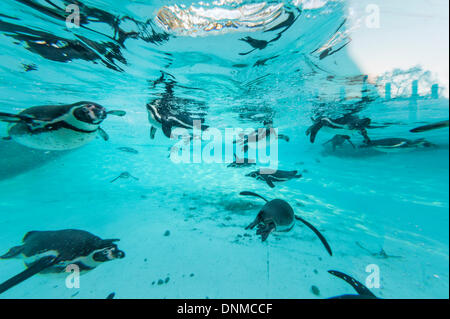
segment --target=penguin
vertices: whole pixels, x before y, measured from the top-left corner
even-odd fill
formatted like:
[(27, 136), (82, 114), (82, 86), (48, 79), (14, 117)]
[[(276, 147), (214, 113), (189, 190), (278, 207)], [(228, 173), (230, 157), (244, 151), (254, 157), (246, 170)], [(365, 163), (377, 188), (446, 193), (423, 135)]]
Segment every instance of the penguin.
[(91, 102), (79, 102), (68, 105), (60, 105), (38, 106), (26, 109), (18, 114), (13, 114), (0, 112), (0, 121), (8, 123), (8, 137), (5, 139), (11, 139), (20, 144), (31, 148), (50, 151), (61, 151), (73, 149), (83, 146), (91, 141), (99, 134), (106, 142), (109, 138), (107, 133), (100, 128), (100, 124), (105, 120), (108, 115), (125, 116), (125, 111), (108, 111), (101, 105)]
[(285, 171), (279, 170), (275, 171), (277, 172), (271, 173), (272, 170), (259, 169), (259, 170), (250, 173), (245, 176), (250, 177), (251, 177), (256, 179), (262, 181), (266, 182), (269, 187), (274, 188), (275, 188), (274, 182), (285, 182), (292, 179), (297, 179), (302, 178), (302, 174), (298, 174), (298, 170), (292, 171)]
[(336, 135), (331, 139), (323, 144), (324, 145), (326, 145), (330, 143), (332, 144), (332, 148), (334, 152), (338, 146), (342, 146), (346, 141), (350, 144), (351, 144), (354, 149), (356, 148), (354, 144), (351, 141), (351, 137), (348, 135), (338, 135), (340, 134)]
[(448, 128), (449, 126), (449, 120), (444, 120), (446, 121), (443, 121), (431, 124), (418, 127), (411, 130), (409, 131), (412, 133), (419, 133), (428, 131), (433, 130), (444, 128)]
[(329, 270), (328, 272), (333, 275), (341, 279), (342, 279), (352, 286), (354, 289), (358, 294), (357, 295), (353, 294), (349, 294), (337, 296), (329, 298), (330, 299), (381, 299), (377, 297), (369, 290), (369, 289), (360, 282), (350, 276), (338, 271), (334, 270)]
[(263, 200), (267, 203), (262, 208), (253, 222), (244, 229), (248, 230), (257, 227), (257, 235), (261, 235), (262, 242), (266, 241), (269, 235), (273, 232), (288, 232), (293, 229), (296, 220), (300, 221), (313, 231), (319, 238), (330, 256), (332, 256), (332, 251), (330, 246), (324, 236), (311, 224), (302, 218), (294, 214), (292, 207), (285, 201), (280, 199), (276, 199), (269, 201), (265, 198), (252, 192), (245, 191), (240, 193), (241, 196), (253, 196)]
[(385, 139), (373, 140), (368, 143), (359, 147), (364, 148), (372, 148), (378, 151), (388, 153), (392, 153), (406, 151), (410, 151), (419, 148), (426, 148), (435, 147), (435, 145), (431, 143), (424, 139), (411, 140), (403, 138), (387, 138)]
[(202, 130), (208, 129), (208, 125), (204, 125), (204, 118), (195, 119), (187, 112), (180, 110), (179, 106), (192, 104), (193, 100), (178, 98), (174, 97), (174, 87), (177, 83), (172, 79), (166, 80), (166, 75), (172, 76), (164, 72), (161, 72), (162, 74), (160, 78), (153, 82), (153, 89), (157, 84), (164, 83), (165, 85), (165, 91), (160, 99), (156, 99), (148, 103), (146, 106), (148, 114), (148, 119), (151, 125), (150, 134), (150, 138), (154, 139), (158, 128), (162, 129), (165, 136), (169, 138), (171, 137), (172, 128), (175, 127), (190, 129), (194, 129), (194, 121), (198, 121), (202, 124), (198, 127)]
[(242, 158), (242, 159), (236, 156), (238, 155), (234, 154), (234, 162), (229, 164), (227, 167), (230, 168), (244, 168), (254, 166), (256, 165), (256, 161), (251, 159), (246, 158)]
[(27, 269), (19, 274), (0, 284), (0, 294), (19, 284), (29, 278), (39, 273), (43, 274), (52, 273), (63, 273), (68, 265), (77, 265), (82, 272), (90, 271), (105, 262), (117, 259), (121, 259), (125, 257), (125, 253), (119, 249), (115, 243), (120, 239), (102, 239), (86, 231), (71, 229), (66, 230), (52, 231), (33, 231), (29, 232), (24, 236), (22, 245), (11, 248), (6, 254), (0, 256), (0, 260), (16, 258), (23, 259)]
[(138, 181), (140, 179), (138, 178), (133, 176), (128, 172), (122, 172), (120, 175), (113, 179), (110, 183), (112, 183), (119, 179), (128, 179), (130, 178), (136, 180), (134, 181)]
[(316, 119), (312, 119), (314, 123), (306, 132), (306, 136), (310, 136), (310, 142), (314, 143), (318, 132), (323, 128), (325, 128), (329, 131), (340, 134), (345, 135), (349, 135), (355, 132), (359, 132), (363, 137), (366, 142), (370, 141), (367, 131), (368, 128), (376, 128), (370, 125), (372, 120), (368, 118), (362, 119), (355, 115), (351, 114), (347, 114), (342, 117), (335, 119), (331, 119), (328, 117), (320, 117)]
[(265, 122), (266, 127), (256, 130), (246, 136), (244, 132), (239, 135), (239, 140), (234, 141), (233, 144), (238, 144), (242, 146), (243, 152), (247, 152), (250, 147), (256, 148), (262, 140), (266, 139), (266, 146), (269, 145), (271, 136), (279, 140), (283, 140), (289, 142), (290, 140), (289, 136), (282, 134), (277, 134), (275, 130)]
[[(208, 126), (204, 124), (204, 119), (196, 119), (192, 118), (190, 114), (186, 112), (180, 111), (172, 112), (164, 100), (164, 98), (153, 101), (147, 104), (148, 118), (151, 125), (150, 136), (151, 139), (154, 139), (158, 128), (161, 129), (166, 137), (171, 138), (172, 128), (177, 127), (188, 129), (193, 129), (194, 127), (195, 121), (199, 121), (201, 125), (200, 125), (199, 129), (203, 131), (208, 129)], [(183, 99), (178, 99), (179, 103), (183, 104)]]

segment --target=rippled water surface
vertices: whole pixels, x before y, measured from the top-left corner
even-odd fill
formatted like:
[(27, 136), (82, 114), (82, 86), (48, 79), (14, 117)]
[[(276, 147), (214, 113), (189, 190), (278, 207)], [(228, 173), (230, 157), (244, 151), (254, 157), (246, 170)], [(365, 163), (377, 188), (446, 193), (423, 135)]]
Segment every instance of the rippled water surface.
[[(101, 127), (109, 136), (108, 142), (99, 137), (77, 149), (61, 151), (30, 148), (14, 140), (0, 139), (0, 255), (19, 244), (28, 231), (80, 229), (104, 238), (118, 238), (117, 246), (127, 254), (123, 259), (107, 262), (82, 276), (79, 289), (67, 289), (64, 276), (40, 274), (1, 294), (0, 298), (104, 298), (114, 291), (116, 298), (323, 298), (355, 293), (351, 286), (327, 272), (336, 269), (366, 283), (375, 295), (382, 298), (449, 298), (448, 127), (413, 134), (410, 129), (449, 119), (447, 89), (423, 66), (367, 75), (350, 53), (353, 32), (359, 27), (346, 1), (270, 1), (224, 0), (193, 3), (189, 1), (3, 0), (0, 6), (0, 113), (16, 114), (32, 106), (69, 104), (90, 100), (112, 110), (126, 110), (126, 117), (108, 116)], [(224, 133), (227, 128), (253, 128), (272, 127), (290, 138), (278, 140), (278, 170), (297, 171), (303, 177), (275, 183), (275, 188), (247, 175), (263, 164), (240, 168), (227, 167), (229, 163), (174, 163), (170, 149), (175, 143), (158, 127), (154, 139), (150, 139), (149, 105), (171, 110), (178, 121), (184, 115), (200, 119), (211, 129)], [(372, 120), (367, 132), (371, 142), (386, 138), (424, 139), (432, 146), (389, 152), (370, 147), (358, 128), (352, 131), (351, 140), (333, 149), (329, 140), (337, 133), (321, 128), (313, 144), (305, 133), (315, 119), (336, 119), (349, 114)], [(260, 199), (238, 195), (249, 190), (270, 199), (280, 198), (290, 203), (295, 213), (313, 224), (332, 246), (333, 256), (328, 255), (317, 235), (299, 221), (290, 232), (272, 233), (264, 244), (253, 230), (245, 230), (265, 203)], [(0, 260), (0, 283), (25, 270), (20, 259)], [(70, 4), (80, 11), (79, 27), (68, 23), (74, 10), (66, 10)], [(0, 122), (0, 136), (8, 137), (8, 123)], [(376, 268), (380, 284), (367, 278)]]

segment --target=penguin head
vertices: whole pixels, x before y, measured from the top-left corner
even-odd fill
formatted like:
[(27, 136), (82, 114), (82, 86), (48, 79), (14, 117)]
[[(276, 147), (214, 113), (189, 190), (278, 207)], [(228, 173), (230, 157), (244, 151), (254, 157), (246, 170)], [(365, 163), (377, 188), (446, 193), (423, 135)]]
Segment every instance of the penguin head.
[(121, 259), (125, 257), (125, 253), (123, 251), (119, 250), (117, 245), (113, 243), (116, 241), (120, 241), (117, 239), (113, 239), (111, 240), (103, 240), (102, 243), (101, 248), (97, 250), (94, 254), (92, 258), (97, 262), (105, 262), (116, 259)]
[(259, 176), (259, 172), (255, 171), (256, 172), (252, 172), (246, 175), (248, 177), (257, 178)]
[(87, 102), (82, 102), (74, 109), (73, 113), (76, 118), (80, 121), (90, 124), (95, 124), (93, 125), (99, 124), (107, 118), (107, 113), (106, 109), (102, 106), (95, 103)]

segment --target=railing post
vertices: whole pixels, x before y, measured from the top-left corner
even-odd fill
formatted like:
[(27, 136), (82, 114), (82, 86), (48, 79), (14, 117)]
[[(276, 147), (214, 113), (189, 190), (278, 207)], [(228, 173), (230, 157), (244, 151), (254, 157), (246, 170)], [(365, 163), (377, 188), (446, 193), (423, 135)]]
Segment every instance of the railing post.
[(431, 91), (431, 95), (432, 99), (438, 99), (439, 97), (439, 85), (437, 84), (433, 84), (435, 85), (432, 85)]
[(386, 83), (385, 88), (385, 98), (386, 100), (390, 100), (391, 98), (391, 83)]

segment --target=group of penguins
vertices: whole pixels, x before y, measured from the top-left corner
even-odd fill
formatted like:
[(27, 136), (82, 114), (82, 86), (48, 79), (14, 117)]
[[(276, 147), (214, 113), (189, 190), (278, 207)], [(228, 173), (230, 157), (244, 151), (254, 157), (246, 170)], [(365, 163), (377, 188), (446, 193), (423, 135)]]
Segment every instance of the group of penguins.
[[(31, 148), (58, 151), (78, 148), (93, 140), (98, 133), (105, 141), (109, 139), (108, 135), (100, 126), (108, 115), (125, 116), (126, 112), (117, 110), (109, 111), (102, 106), (92, 102), (79, 102), (74, 104), (31, 107), (17, 114), (13, 114), (0, 112), (0, 121), (8, 123), (8, 136), (4, 139), (11, 140)], [(0, 284), (0, 294), (39, 273), (58, 273), (65, 272), (67, 265), (77, 264), (81, 271), (88, 271), (107, 261), (124, 258), (126, 254), (117, 247), (118, 239), (102, 239), (86, 231), (69, 229), (56, 231), (31, 231), (24, 236), (22, 245), (11, 248), (6, 254), (2, 255), (0, 259), (22, 258), (27, 266), (24, 271)], [(433, 145), (424, 139), (412, 140), (397, 138), (370, 140), (366, 130), (372, 128), (370, 119), (362, 119), (352, 113), (333, 120), (323, 116), (313, 120), (314, 124), (306, 132), (313, 144), (320, 129), (327, 129), (338, 134), (327, 143), (331, 143), (334, 149), (347, 141), (354, 146), (348, 133), (359, 132), (364, 138), (364, 147), (372, 147), (385, 152), (421, 147), (428, 147)], [(296, 221), (300, 221), (315, 233), (331, 257), (332, 251), (326, 239), (312, 224), (295, 214), (290, 204), (280, 199), (269, 200), (255, 193), (244, 191), (239, 195), (257, 197), (265, 202), (254, 221), (246, 227), (247, 230), (257, 228), (256, 233), (265, 242), (272, 232), (288, 232), (294, 228)], [(172, 127), (193, 128), (193, 122), (189, 115), (180, 113), (176, 115), (166, 112), (162, 103), (148, 103), (147, 108), (151, 125), (151, 135), (153, 139), (158, 127), (170, 138)], [(335, 299), (365, 299), (377, 298), (369, 289), (355, 279), (339, 271), (330, 270), (329, 273), (342, 279), (352, 286), (357, 294), (336, 296)], [(261, 169), (247, 175), (269, 184), (271, 188), (275, 187), (274, 183), (302, 177), (295, 171), (287, 171), (265, 172)], [(448, 127), (449, 120), (416, 128), (410, 131), (416, 133)], [(235, 167), (254, 165), (256, 163), (236, 158), (230, 166)], [(275, 131), (268, 129), (254, 139), (255, 140), (267, 137)], [(248, 149), (249, 139), (241, 140), (244, 150)], [(289, 141), (289, 137), (279, 134), (278, 138)], [(206, 130), (207, 126), (201, 128)]]

